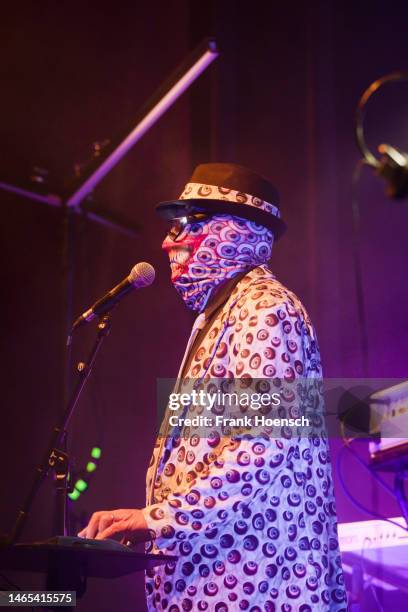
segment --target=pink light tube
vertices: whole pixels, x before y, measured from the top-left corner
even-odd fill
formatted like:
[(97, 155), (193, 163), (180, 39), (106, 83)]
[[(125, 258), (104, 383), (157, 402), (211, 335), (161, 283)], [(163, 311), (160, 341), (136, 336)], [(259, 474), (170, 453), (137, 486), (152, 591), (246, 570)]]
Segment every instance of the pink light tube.
[(104, 177), (124, 156), (177, 100), (205, 70), (216, 58), (218, 54), (215, 43), (211, 41), (207, 44), (207, 48), (199, 58), (154, 106), (148, 112), (121, 143), (115, 148), (101, 164), (67, 200), (67, 206), (76, 207), (96, 186)]

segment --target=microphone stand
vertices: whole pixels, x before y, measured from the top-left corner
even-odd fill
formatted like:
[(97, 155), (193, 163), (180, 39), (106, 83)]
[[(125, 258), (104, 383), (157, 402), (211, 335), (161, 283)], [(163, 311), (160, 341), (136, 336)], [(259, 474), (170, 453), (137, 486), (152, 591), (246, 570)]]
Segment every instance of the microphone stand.
[[(170, 555), (140, 553), (111, 540), (100, 541), (68, 536), (66, 507), (67, 501), (69, 464), (66, 443), (67, 428), (72, 417), (103, 341), (110, 332), (110, 322), (109, 313), (99, 319), (97, 337), (86, 363), (80, 361), (77, 367), (79, 378), (63, 415), (53, 430), (50, 442), (41, 464), (37, 469), (34, 481), (24, 504), (19, 512), (11, 534), (0, 546), (0, 569), (46, 573), (46, 595), (57, 593), (72, 596), (64, 603), (47, 604), (46, 609), (57, 610), (63, 604), (66, 610), (75, 610), (76, 600), (85, 594), (89, 577), (114, 578), (127, 575), (136, 571), (145, 571), (162, 564), (176, 562), (178, 558)], [(51, 470), (54, 470), (57, 496), (57, 535), (43, 542), (16, 544), (26, 522), (34, 500), (42, 483)]]
[[(68, 536), (67, 515), (67, 502), (69, 467), (69, 459), (66, 446), (67, 428), (72, 417), (86, 383), (90, 375), (98, 353), (104, 340), (108, 336), (111, 326), (110, 315), (106, 314), (99, 320), (97, 336), (88, 358), (87, 362), (79, 362), (77, 367), (79, 378), (62, 416), (57, 424), (53, 429), (50, 441), (41, 464), (37, 469), (33, 483), (22, 507), (19, 512), (11, 533), (7, 540), (7, 545), (14, 544), (20, 536), (27, 519), (33, 503), (41, 485), (51, 470), (54, 472), (57, 502), (56, 507), (56, 523), (57, 535)], [(69, 336), (68, 343), (72, 340)]]

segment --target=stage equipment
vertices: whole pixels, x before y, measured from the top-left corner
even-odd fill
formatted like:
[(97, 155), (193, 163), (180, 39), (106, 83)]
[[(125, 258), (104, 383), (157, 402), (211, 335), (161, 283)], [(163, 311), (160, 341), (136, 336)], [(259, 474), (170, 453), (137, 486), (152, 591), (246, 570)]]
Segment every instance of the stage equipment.
[[(408, 531), (408, 501), (405, 489), (405, 481), (408, 477), (408, 445), (407, 441), (408, 421), (408, 380), (398, 384), (373, 393), (368, 397), (368, 404), (369, 412), (363, 423), (369, 422), (369, 427), (363, 431), (366, 438), (370, 438), (369, 445), (370, 458), (368, 463), (351, 447), (355, 440), (345, 438), (344, 445), (340, 450), (337, 457), (337, 471), (339, 479), (345, 493), (349, 499), (359, 510), (388, 522), (392, 522), (392, 520), (365, 506), (355, 498), (348, 488), (342, 467), (342, 459), (345, 452), (349, 451), (365, 470), (391, 495), (395, 497), (401, 509), (405, 525), (401, 527)], [(389, 484), (378, 475), (380, 471), (395, 473), (393, 486), (387, 485)], [(347, 412), (351, 413), (357, 409), (361, 410), (361, 406), (367, 404), (365, 400), (356, 404)]]
[(91, 307), (75, 320), (72, 326), (71, 333), (79, 327), (108, 312), (114, 308), (125, 296), (134, 290), (148, 286), (153, 283), (155, 276), (155, 270), (151, 264), (144, 262), (140, 262), (133, 267), (129, 275), (122, 281), (96, 302)]
[[(146, 570), (165, 563), (174, 563), (178, 557), (160, 554), (148, 554), (135, 552), (113, 540), (100, 541), (69, 537), (57, 537), (41, 543), (19, 544), (0, 549), (0, 570), (16, 570), (45, 573), (47, 577), (46, 586), (47, 591), (75, 591), (77, 599), (82, 597), (86, 590), (88, 577), (113, 578), (127, 575), (136, 571)], [(47, 605), (46, 609), (58, 610), (61, 608)], [(75, 610), (74, 606), (68, 607), (64, 605), (64, 610)]]
[(88, 488), (92, 477), (97, 469), (99, 460), (102, 454), (101, 447), (93, 447), (91, 451), (91, 456), (84, 469), (78, 472), (73, 473), (72, 471), (69, 472), (70, 490), (67, 497), (73, 502), (78, 500), (83, 492), (89, 489)]
[(375, 601), (377, 596), (376, 591), (380, 589), (383, 593), (383, 601), (387, 599), (393, 607), (383, 609), (398, 609), (395, 604), (400, 605), (402, 598), (406, 605), (408, 601), (408, 531), (404, 528), (405, 522), (404, 517), (393, 517), (386, 522), (379, 520), (360, 521), (338, 524), (339, 543), (342, 557), (342, 564), (348, 586), (350, 610), (360, 610), (359, 606), (365, 602), (367, 597), (365, 591), (370, 588)]
[[(92, 308), (88, 310), (76, 320), (72, 328), (73, 330), (82, 324), (98, 316), (99, 320), (97, 337), (87, 362), (80, 362), (77, 367), (79, 379), (60, 420), (53, 430), (48, 448), (41, 464), (37, 469), (35, 479), (24, 504), (17, 517), (10, 539), (11, 543), (15, 543), (20, 535), (40, 486), (50, 471), (54, 470), (57, 498), (57, 529), (58, 535), (68, 536), (67, 497), (70, 488), (69, 479), (69, 459), (66, 447), (67, 429), (79, 400), (82, 391), (90, 375), (97, 355), (103, 341), (110, 331), (110, 322), (109, 311), (127, 294), (136, 288), (150, 285), (155, 277), (154, 267), (145, 262), (140, 262), (133, 267), (128, 277), (94, 304)], [(82, 492), (87, 488), (87, 482), (81, 479), (75, 483), (73, 491)], [(100, 457), (100, 452), (95, 452), (96, 457)]]
[(96, 339), (89, 356), (86, 362), (80, 362), (77, 367), (78, 377), (77, 383), (68, 402), (64, 412), (53, 429), (50, 440), (42, 461), (35, 471), (35, 478), (23, 505), (19, 512), (12, 531), (5, 543), (14, 544), (20, 536), (36, 496), (42, 483), (50, 472), (54, 472), (56, 488), (57, 508), (57, 536), (68, 536), (67, 503), (67, 496), (69, 488), (69, 459), (66, 446), (67, 429), (75, 410), (84, 387), (90, 375), (98, 353), (104, 340), (110, 332), (110, 318), (108, 313), (100, 319)]
[[(343, 438), (368, 437), (372, 435), (378, 435), (371, 432), (370, 427), (370, 412), (369, 397), (374, 390), (365, 384), (360, 384), (348, 389), (344, 389), (339, 397), (336, 398), (337, 406), (337, 415), (341, 425), (341, 434)], [(330, 397), (327, 393), (327, 400), (330, 401)]]
[(408, 477), (408, 381), (405, 382), (372, 394), (370, 398), (370, 411), (371, 427), (379, 431), (381, 436), (380, 440), (369, 442), (370, 460), (370, 465), (373, 470), (391, 472), (395, 473), (394, 482), (394, 493), (408, 527), (408, 501), (405, 489), (405, 481)]
[(408, 71), (400, 71), (382, 77), (371, 84), (362, 95), (359, 101), (356, 112), (356, 137), (358, 146), (363, 156), (362, 163), (374, 168), (377, 174), (384, 178), (387, 183), (386, 191), (386, 195), (392, 198), (402, 198), (408, 195), (408, 154), (394, 146), (387, 144), (383, 144), (379, 145), (378, 150), (381, 156), (378, 160), (369, 149), (365, 141), (364, 128), (364, 117), (366, 104), (373, 94), (381, 88), (384, 84), (395, 82), (408, 80)]
[(408, 154), (389, 144), (382, 144), (377, 148), (382, 156), (378, 160), (367, 146), (364, 131), (364, 118), (367, 103), (371, 96), (385, 84), (408, 80), (408, 71), (398, 71), (380, 78), (372, 83), (363, 93), (358, 103), (355, 116), (355, 132), (357, 144), (363, 157), (356, 163), (352, 178), (352, 203), (353, 243), (353, 260), (355, 279), (355, 286), (363, 372), (366, 378), (369, 374), (369, 356), (368, 333), (363, 281), (363, 273), (360, 255), (360, 214), (357, 193), (357, 186), (363, 166), (372, 167), (378, 175), (387, 181), (386, 195), (392, 198), (402, 198), (408, 195)]
[[(47, 574), (46, 590), (51, 591), (75, 591), (80, 598), (85, 592), (88, 577), (116, 577), (128, 574), (134, 571), (147, 569), (163, 563), (176, 561), (177, 557), (162, 555), (137, 553), (113, 540), (100, 541), (68, 536), (66, 504), (69, 485), (69, 461), (64, 442), (66, 438), (67, 429), (84, 387), (89, 377), (103, 341), (110, 331), (110, 319), (108, 313), (100, 318), (96, 340), (86, 363), (80, 362), (78, 369), (79, 379), (62, 417), (53, 430), (50, 442), (42, 461), (35, 473), (35, 478), (24, 503), (17, 517), (12, 533), (2, 544), (0, 551), (0, 569), (42, 572)], [(54, 472), (57, 491), (57, 536), (46, 541), (23, 544), (16, 544), (26, 522), (33, 503), (42, 483), (50, 471)], [(96, 447), (92, 451), (92, 458), (99, 459), (101, 454), (100, 448)], [(84, 479), (77, 487), (80, 492), (87, 486)], [(90, 472), (97, 466), (93, 463)]]
[(408, 380), (399, 384), (374, 393), (370, 397), (370, 430), (379, 432), (379, 440), (370, 441), (369, 446), (371, 465), (379, 470), (396, 472), (408, 469)]

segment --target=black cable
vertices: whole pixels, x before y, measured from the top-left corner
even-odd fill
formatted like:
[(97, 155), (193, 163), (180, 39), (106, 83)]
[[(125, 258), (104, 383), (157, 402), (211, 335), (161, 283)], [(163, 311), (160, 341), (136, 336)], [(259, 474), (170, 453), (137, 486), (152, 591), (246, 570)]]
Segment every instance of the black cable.
[(360, 246), (360, 210), (357, 192), (357, 188), (363, 166), (367, 164), (366, 160), (360, 159), (355, 166), (352, 177), (352, 192), (351, 196), (352, 214), (352, 235), (353, 239), (352, 243), (353, 261), (355, 281), (355, 286), (360, 336), (360, 343), (362, 360), (363, 376), (367, 378), (369, 369), (369, 347), (367, 321), (364, 294), (364, 290)]

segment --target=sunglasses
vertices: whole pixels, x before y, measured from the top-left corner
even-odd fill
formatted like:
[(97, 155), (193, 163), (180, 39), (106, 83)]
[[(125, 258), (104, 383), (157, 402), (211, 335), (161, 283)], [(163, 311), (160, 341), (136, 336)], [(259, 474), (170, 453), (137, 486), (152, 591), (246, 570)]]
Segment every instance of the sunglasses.
[(173, 219), (172, 221), (172, 225), (168, 233), (169, 238), (175, 241), (183, 231), (188, 224), (192, 224), (204, 221), (208, 219), (210, 215), (203, 213), (196, 213), (194, 214)]

